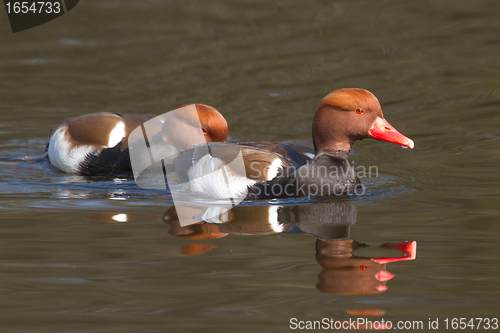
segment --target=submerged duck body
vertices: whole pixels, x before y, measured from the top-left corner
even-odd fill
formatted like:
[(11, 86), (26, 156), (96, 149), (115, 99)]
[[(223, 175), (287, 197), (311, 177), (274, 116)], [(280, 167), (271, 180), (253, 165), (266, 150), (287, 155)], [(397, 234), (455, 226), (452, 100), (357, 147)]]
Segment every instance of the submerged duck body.
[[(114, 114), (105, 112), (89, 114), (66, 119), (55, 127), (49, 142), (47, 152), (50, 163), (57, 168), (67, 173), (74, 173), (90, 175), (109, 175), (125, 173), (130, 173), (132, 169), (130, 158), (128, 137), (133, 130), (146, 122), (155, 128), (161, 137), (168, 141), (168, 135), (164, 135), (173, 127), (193, 127), (196, 122), (202, 125), (200, 137), (207, 142), (225, 141), (227, 137), (227, 124), (224, 118), (215, 108), (201, 104), (195, 104), (196, 110), (195, 114), (186, 114), (183, 118), (175, 117), (175, 124), (168, 124), (156, 119), (157, 115), (149, 114), (144, 115), (138, 114)], [(179, 137), (176, 142), (171, 143), (173, 147), (182, 146), (192, 142), (184, 142), (194, 139)]]

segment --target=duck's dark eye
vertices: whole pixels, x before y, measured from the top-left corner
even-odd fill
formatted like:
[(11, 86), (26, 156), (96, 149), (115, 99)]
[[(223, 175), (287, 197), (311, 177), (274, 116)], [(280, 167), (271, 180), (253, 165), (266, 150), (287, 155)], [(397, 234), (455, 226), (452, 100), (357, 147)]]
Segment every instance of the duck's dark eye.
[(201, 129), (203, 134), (207, 134), (205, 133), (207, 132), (205, 128), (203, 128)]
[(356, 113), (358, 114), (362, 114), (365, 112), (361, 109), (356, 109)]

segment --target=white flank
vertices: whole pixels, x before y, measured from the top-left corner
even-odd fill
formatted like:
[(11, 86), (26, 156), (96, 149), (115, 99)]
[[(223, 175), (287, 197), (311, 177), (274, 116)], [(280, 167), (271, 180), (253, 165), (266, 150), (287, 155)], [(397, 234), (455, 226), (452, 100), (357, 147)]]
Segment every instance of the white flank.
[(94, 154), (95, 148), (89, 145), (73, 146), (73, 144), (66, 139), (67, 126), (63, 125), (56, 130), (52, 135), (49, 144), (48, 156), (50, 163), (54, 166), (67, 173), (78, 173), (80, 165), (88, 154)]
[(281, 170), (282, 166), (281, 159), (276, 157), (269, 167), (268, 172), (268, 179), (266, 180), (271, 180), (276, 177), (279, 171)]
[(114, 147), (119, 143), (120, 143), (125, 136), (125, 125), (123, 121), (119, 121), (115, 126), (111, 132), (110, 131), (108, 142), (108, 148), (110, 148)]
[(188, 173), (190, 181), (190, 190), (196, 193), (200, 193), (211, 198), (218, 199), (226, 199), (233, 198), (235, 202), (239, 202), (245, 198), (248, 192), (248, 188), (257, 182), (244, 176), (236, 173), (220, 159), (211, 156), (207, 154), (200, 159), (191, 169)]

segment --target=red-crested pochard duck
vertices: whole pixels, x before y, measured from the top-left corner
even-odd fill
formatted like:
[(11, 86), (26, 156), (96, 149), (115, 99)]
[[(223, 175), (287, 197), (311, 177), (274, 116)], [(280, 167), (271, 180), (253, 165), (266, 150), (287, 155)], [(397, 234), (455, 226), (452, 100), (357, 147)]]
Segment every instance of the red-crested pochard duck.
[[(158, 116), (150, 114), (143, 115), (139, 114), (115, 114), (104, 112), (74, 117), (65, 120), (54, 128), (48, 146), (48, 157), (51, 164), (64, 172), (92, 175), (108, 175), (132, 172), (129, 150), (128, 136), (136, 127)], [(197, 112), (193, 113), (185, 113), (180, 117), (171, 118), (180, 124), (163, 123), (160, 121), (156, 124), (158, 132), (164, 140), (168, 140), (166, 133), (173, 125), (177, 127), (188, 127), (195, 123), (201, 124), (201, 138), (204, 142), (191, 142), (187, 144), (194, 144), (208, 142), (226, 142), (228, 130), (225, 118), (214, 108), (203, 104), (194, 104)], [(179, 146), (181, 150), (184, 145), (183, 138), (176, 137), (177, 142), (168, 142), (174, 147)], [(184, 138), (189, 141), (193, 138)]]
[(207, 174), (207, 165), (213, 164), (212, 157), (217, 157), (227, 163), (235, 156), (237, 152), (226, 152), (232, 149), (223, 144), (211, 144), (211, 156), (205, 156), (199, 159), (188, 172), (191, 191), (205, 194), (209, 197), (222, 199), (243, 197), (247, 200), (268, 199), (291, 197), (340, 195), (357, 192), (360, 181), (348, 161), (348, 155), (354, 142), (369, 137), (398, 144), (404, 147), (414, 148), (413, 141), (401, 134), (384, 119), (381, 107), (376, 97), (365, 89), (336, 89), (322, 99), (314, 116), (312, 126), (314, 150), (298, 145), (261, 142), (239, 144), (244, 161), (246, 178), (239, 172), (227, 167), (224, 179), (214, 173), (214, 177), (202, 177)]
[[(346, 88), (333, 91), (322, 99), (314, 115), (312, 127), (314, 151), (314, 157), (307, 163), (279, 169), (278, 173), (273, 179), (257, 182), (249, 187), (248, 199), (256, 199), (286, 197), (315, 196), (324, 196), (344, 194), (350, 190), (353, 194), (360, 181), (355, 172), (350, 166), (347, 158), (352, 146), (355, 141), (370, 137), (380, 140), (395, 143), (408, 148), (414, 148), (414, 142), (400, 133), (385, 120), (379, 101), (371, 92), (363, 89)], [(256, 166), (255, 161), (245, 161), (250, 166), (253, 162), (255, 170)]]
[[(360, 180), (350, 166), (347, 158), (352, 146), (355, 141), (370, 137), (380, 140), (395, 143), (408, 148), (414, 148), (414, 142), (400, 133), (385, 120), (378, 99), (369, 91), (362, 89), (347, 88), (333, 91), (322, 99), (313, 118), (312, 130), (313, 134), (314, 156), (311, 160), (302, 165), (296, 165), (278, 170), (277, 176), (270, 180), (260, 181), (249, 187), (248, 199), (261, 199), (265, 198), (338, 195), (348, 192), (355, 193)], [(246, 161), (250, 166), (253, 162), (255, 167), (255, 161)]]

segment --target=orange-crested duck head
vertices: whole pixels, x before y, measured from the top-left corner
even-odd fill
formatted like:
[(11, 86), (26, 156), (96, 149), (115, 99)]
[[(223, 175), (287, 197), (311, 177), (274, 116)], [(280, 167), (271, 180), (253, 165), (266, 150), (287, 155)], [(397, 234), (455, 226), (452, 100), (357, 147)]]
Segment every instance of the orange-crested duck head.
[(353, 143), (358, 140), (370, 137), (380, 140), (395, 143), (404, 147), (413, 148), (415, 143), (412, 140), (398, 132), (393, 126), (388, 123), (383, 116), (382, 109), (378, 100), (372, 93), (364, 89), (352, 88), (346, 88), (333, 91), (322, 99), (314, 116), (313, 123), (313, 141), (316, 152), (327, 152), (350, 151)]
[(186, 150), (191, 148), (195, 145), (203, 143), (220, 142), (224, 142), (227, 140), (228, 128), (226, 120), (218, 110), (210, 106), (202, 104), (191, 104), (189, 105), (184, 105), (172, 112), (164, 123), (162, 131), (162, 137), (165, 142), (170, 143), (181, 150)]

